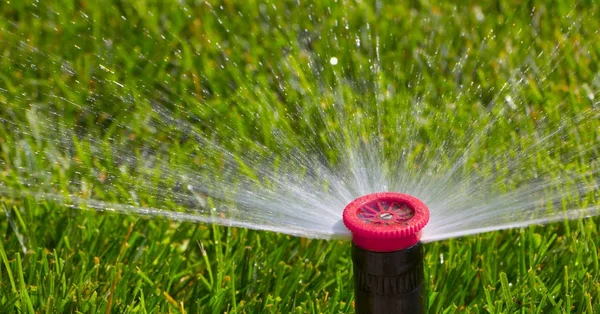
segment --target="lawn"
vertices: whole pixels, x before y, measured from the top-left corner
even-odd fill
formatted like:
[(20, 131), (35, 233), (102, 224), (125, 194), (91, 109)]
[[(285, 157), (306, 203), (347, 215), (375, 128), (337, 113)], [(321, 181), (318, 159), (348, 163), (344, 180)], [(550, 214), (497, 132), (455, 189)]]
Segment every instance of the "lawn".
[[(345, 149), (377, 139), (385, 144), (382, 154), (389, 160), (400, 158), (410, 177), (432, 170), (446, 172), (468, 148), (474, 147), (457, 180), (484, 177), (492, 196), (546, 178), (560, 178), (550, 210), (598, 206), (600, 53), (600, 6), (591, 1), (498, 1), (484, 4), (473, 1), (408, 1), (401, 3), (339, 0), (298, 3), (291, 1), (99, 1), (54, 0), (50, 1), (4, 1), (0, 3), (0, 233), (0, 313), (354, 313), (350, 241), (310, 239), (272, 232), (180, 220), (198, 201), (215, 210), (202, 211), (200, 216), (270, 225), (282, 218), (247, 214), (261, 210), (235, 211), (227, 197), (229, 188), (260, 181), (266, 164), (271, 172), (303, 177), (305, 169), (282, 156), (308, 156), (334, 166), (343, 165)], [(599, 221), (597, 217), (486, 233), (424, 244), (429, 313), (600, 313)], [(184, 173), (194, 180), (211, 183), (205, 192), (185, 191)], [(158, 217), (147, 208), (160, 209)], [(261, 182), (269, 188), (275, 182)]]

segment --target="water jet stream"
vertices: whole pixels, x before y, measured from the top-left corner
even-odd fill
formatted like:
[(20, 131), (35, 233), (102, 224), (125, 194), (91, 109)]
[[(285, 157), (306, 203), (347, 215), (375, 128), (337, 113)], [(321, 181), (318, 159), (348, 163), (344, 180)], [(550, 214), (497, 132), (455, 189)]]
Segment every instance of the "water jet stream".
[[(570, 106), (561, 98), (545, 106), (535, 106), (531, 94), (553, 91), (565, 55), (563, 43), (579, 32), (586, 21), (575, 16), (550, 49), (532, 44), (523, 49), (523, 58), (511, 65), (513, 49), (505, 57), (487, 55), (488, 46), (538, 35), (536, 30), (509, 30), (500, 41), (494, 30), (485, 31), (478, 50), (464, 49), (451, 58), (446, 51), (455, 47), (435, 31), (402, 62), (392, 60), (400, 52), (387, 47), (395, 42), (391, 28), (389, 39), (372, 20), (356, 26), (347, 19), (329, 28), (322, 26), (283, 34), (290, 51), (249, 67), (267, 67), (267, 78), (240, 71), (240, 63), (230, 65), (225, 40), (213, 44), (218, 73), (231, 89), (188, 80), (180, 90), (175, 81), (160, 81), (151, 76), (136, 80), (119, 75), (119, 62), (111, 63), (110, 56), (137, 48), (119, 40), (118, 34), (106, 38), (93, 66), (94, 77), (76, 69), (80, 54), (75, 47), (72, 55), (44, 50), (19, 38), (17, 30), (6, 29), (3, 38), (12, 54), (0, 57), (12, 65), (11, 72), (34, 72), (37, 81), (15, 80), (16, 86), (36, 86), (31, 94), (13, 94), (10, 88), (0, 87), (11, 100), (0, 111), (2, 127), (20, 147), (3, 147), (0, 164), (7, 172), (0, 175), (0, 194), (9, 197), (32, 197), (78, 208), (86, 208), (280, 232), (309, 238), (350, 239), (350, 233), (341, 223), (343, 208), (356, 197), (382, 191), (406, 193), (421, 199), (430, 209), (431, 221), (423, 230), (423, 243), (485, 232), (599, 215), (598, 176), (598, 120), (597, 85), (586, 81), (588, 101)], [(162, 57), (174, 55), (171, 63), (149, 62), (143, 52), (132, 63), (153, 73), (169, 68), (168, 77), (185, 71), (181, 55), (195, 51), (192, 45), (180, 50), (166, 50)], [(219, 10), (206, 5), (232, 43), (244, 36), (228, 30)], [(170, 47), (169, 40), (184, 46), (186, 41), (171, 34), (150, 36), (157, 46)], [(475, 77), (476, 69), (487, 69), (488, 64), (497, 64), (491, 83)], [(55, 76), (59, 73), (74, 86), (63, 86)], [(337, 27), (352, 29), (339, 38)], [(94, 18), (85, 18), (83, 25), (95, 26)], [(434, 76), (443, 76), (438, 85), (430, 85)], [(30, 67), (37, 62), (54, 68)], [(473, 78), (463, 79), (465, 72), (473, 73)], [(89, 87), (74, 82), (91, 82)]]

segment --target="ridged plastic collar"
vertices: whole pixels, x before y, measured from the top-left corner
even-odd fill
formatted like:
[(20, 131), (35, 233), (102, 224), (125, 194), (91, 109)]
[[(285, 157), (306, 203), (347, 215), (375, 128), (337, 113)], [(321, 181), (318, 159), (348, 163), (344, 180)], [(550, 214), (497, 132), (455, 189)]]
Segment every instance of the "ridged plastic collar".
[(429, 221), (430, 214), (425, 204), (418, 199), (406, 194), (389, 192), (366, 195), (356, 199), (346, 206), (343, 213), (343, 221), (345, 225), (353, 234), (353, 241), (357, 246), (366, 250), (378, 252), (390, 252), (405, 249), (417, 243), (421, 236), (421, 231)]

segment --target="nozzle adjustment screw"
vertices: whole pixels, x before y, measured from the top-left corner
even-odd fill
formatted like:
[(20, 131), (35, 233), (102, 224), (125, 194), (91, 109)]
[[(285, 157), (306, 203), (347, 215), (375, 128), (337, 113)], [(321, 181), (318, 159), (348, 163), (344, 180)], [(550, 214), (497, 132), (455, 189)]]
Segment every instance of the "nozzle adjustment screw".
[(393, 218), (393, 214), (388, 212), (384, 212), (379, 215), (380, 218), (384, 220), (389, 220)]

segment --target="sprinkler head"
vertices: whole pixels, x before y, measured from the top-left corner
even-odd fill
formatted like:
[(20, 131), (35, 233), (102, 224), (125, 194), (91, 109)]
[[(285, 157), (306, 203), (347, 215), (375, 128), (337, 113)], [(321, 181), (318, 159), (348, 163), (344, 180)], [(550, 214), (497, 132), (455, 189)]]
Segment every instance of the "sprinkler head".
[(405, 249), (414, 245), (418, 242), (421, 236), (421, 230), (429, 220), (429, 212), (425, 204), (416, 198), (406, 194), (388, 192), (384, 193), (375, 193), (360, 197), (348, 204), (343, 213), (343, 222), (352, 233), (354, 243), (359, 247), (366, 250), (376, 252), (390, 252)]
[(410, 195), (386, 192), (367, 195), (356, 199), (346, 206), (343, 215), (343, 222), (352, 233), (353, 248), (352, 257), (354, 266), (355, 300), (356, 314), (374, 313), (426, 313), (425, 300), (422, 245), (419, 241), (422, 229), (429, 220), (429, 212), (424, 203)]

